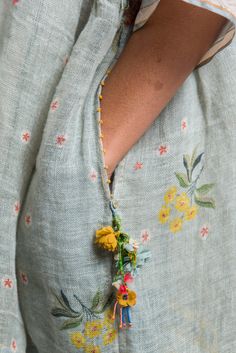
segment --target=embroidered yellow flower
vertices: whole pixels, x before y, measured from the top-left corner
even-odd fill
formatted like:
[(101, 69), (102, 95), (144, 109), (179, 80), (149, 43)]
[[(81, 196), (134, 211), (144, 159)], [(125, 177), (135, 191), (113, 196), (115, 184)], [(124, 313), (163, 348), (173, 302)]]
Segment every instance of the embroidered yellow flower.
[(109, 328), (114, 325), (113, 312), (113, 310), (109, 309), (107, 310), (106, 311), (104, 316), (103, 325)]
[(189, 208), (190, 202), (190, 200), (185, 192), (182, 192), (181, 195), (180, 195), (176, 197), (176, 201), (175, 206), (178, 211), (185, 211)]
[(168, 189), (164, 196), (164, 200), (166, 203), (167, 204), (173, 202), (175, 198), (177, 192), (177, 188), (174, 186), (172, 186), (172, 187)]
[(126, 291), (128, 292), (122, 292), (118, 291), (117, 294), (117, 299), (121, 307), (122, 306), (124, 307), (129, 306), (134, 306), (136, 303), (136, 294), (135, 292), (130, 290), (127, 287)]
[(182, 226), (183, 222), (181, 218), (177, 218), (173, 219), (170, 223), (170, 231), (174, 233), (175, 233), (181, 230), (182, 228)]
[(84, 348), (85, 352), (88, 353), (101, 353), (100, 347), (99, 346), (95, 346), (92, 344), (88, 344), (90, 345), (86, 345)]
[(86, 341), (82, 333), (80, 332), (74, 332), (70, 334), (70, 338), (72, 343), (75, 347), (79, 349), (83, 347), (84, 347)]
[(117, 246), (117, 237), (119, 236), (120, 232), (115, 232), (113, 228), (110, 226), (106, 226), (108, 227), (103, 227), (103, 228), (96, 231), (96, 240), (95, 242), (97, 243), (106, 250), (114, 252), (116, 250)]
[(101, 332), (102, 328), (102, 323), (99, 321), (87, 321), (85, 325), (85, 335), (89, 337), (89, 338), (93, 338), (99, 336)]
[(115, 339), (117, 335), (117, 333), (115, 329), (111, 329), (107, 331), (103, 336), (103, 343), (104, 345), (108, 345), (112, 343)]
[(185, 214), (184, 219), (187, 220), (191, 220), (195, 218), (198, 212), (198, 207), (196, 206), (192, 206), (188, 208), (185, 212)]
[(168, 221), (170, 212), (170, 208), (165, 206), (162, 206), (158, 214), (159, 222), (162, 224), (166, 223)]

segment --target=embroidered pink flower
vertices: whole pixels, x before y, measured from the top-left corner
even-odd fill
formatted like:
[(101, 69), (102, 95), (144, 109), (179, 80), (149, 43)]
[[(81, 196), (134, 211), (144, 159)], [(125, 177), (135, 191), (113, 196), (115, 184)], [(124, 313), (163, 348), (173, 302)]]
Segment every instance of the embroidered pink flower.
[(28, 284), (28, 278), (27, 274), (21, 271), (20, 272), (20, 279), (23, 284), (26, 285)]
[(166, 144), (161, 144), (156, 150), (157, 155), (162, 156), (166, 155), (169, 151), (169, 146)]
[(20, 210), (20, 202), (18, 201), (17, 200), (14, 204), (14, 212), (17, 216)]
[(91, 181), (95, 182), (97, 179), (97, 172), (93, 169), (92, 169), (89, 174), (89, 179), (90, 177)]
[(27, 143), (30, 141), (31, 135), (29, 131), (24, 131), (22, 134), (21, 138), (22, 142)]
[(124, 285), (120, 285), (119, 290), (119, 292), (123, 294), (127, 294), (127, 286)]
[(184, 119), (182, 119), (181, 124), (181, 129), (184, 133), (187, 129), (187, 121), (184, 117)]
[(65, 146), (64, 145), (67, 139), (65, 135), (63, 134), (61, 135), (57, 135), (56, 138), (56, 145), (59, 147)]
[(17, 344), (15, 339), (13, 338), (11, 342), (11, 349), (14, 351), (18, 350), (17, 349)]
[(200, 235), (202, 239), (206, 239), (207, 238), (209, 234), (209, 230), (208, 226), (204, 225), (200, 230)]
[(13, 287), (13, 280), (9, 277), (4, 277), (2, 280), (2, 284), (4, 288), (8, 289), (12, 289)]
[(32, 217), (31, 214), (27, 213), (24, 218), (25, 224), (27, 227), (31, 226), (32, 221)]
[(143, 163), (141, 162), (136, 162), (136, 165), (135, 163), (134, 168), (135, 170), (142, 169), (143, 165)]
[(15, 7), (19, 2), (20, 0), (12, 0), (12, 3)]
[(150, 239), (150, 234), (148, 230), (144, 229), (141, 233), (142, 244), (143, 243), (145, 243), (149, 241)]
[(56, 111), (57, 110), (59, 106), (59, 102), (58, 99), (55, 99), (51, 104), (50, 108), (52, 111)]

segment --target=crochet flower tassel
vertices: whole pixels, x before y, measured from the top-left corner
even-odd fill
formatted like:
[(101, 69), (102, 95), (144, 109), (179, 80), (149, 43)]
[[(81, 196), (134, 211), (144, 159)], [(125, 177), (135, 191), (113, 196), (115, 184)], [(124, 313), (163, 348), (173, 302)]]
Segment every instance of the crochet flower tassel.
[(111, 199), (109, 204), (112, 214), (112, 226), (106, 226), (96, 231), (96, 238), (95, 243), (104, 249), (114, 253), (116, 272), (114, 276), (112, 285), (117, 289), (113, 313), (113, 320), (115, 318), (117, 307), (119, 304), (120, 322), (119, 328), (127, 327), (131, 327), (132, 325), (130, 307), (133, 307), (136, 303), (136, 293), (128, 287), (129, 283), (133, 282), (134, 278), (142, 266), (150, 257), (150, 251), (143, 251), (137, 242), (121, 229), (121, 220), (114, 207), (112, 200)]

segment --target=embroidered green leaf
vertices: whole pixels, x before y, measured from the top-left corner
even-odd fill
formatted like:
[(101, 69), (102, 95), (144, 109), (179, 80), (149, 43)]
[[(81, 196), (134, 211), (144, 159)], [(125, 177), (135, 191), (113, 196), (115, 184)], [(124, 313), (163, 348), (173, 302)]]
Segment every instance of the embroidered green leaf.
[(192, 172), (195, 168), (200, 162), (204, 153), (203, 151), (199, 156), (198, 154), (198, 156), (194, 161), (192, 167)]
[(59, 317), (66, 317), (75, 318), (79, 316), (79, 313), (77, 313), (77, 314), (65, 309), (61, 308), (54, 308), (51, 310), (51, 314), (54, 316)]
[(66, 296), (62, 290), (61, 289), (61, 294), (63, 301), (65, 304), (67, 308), (69, 308), (70, 311), (74, 313), (78, 314), (78, 312), (74, 311), (70, 305), (70, 304)]
[(188, 179), (187, 178), (185, 174), (183, 173), (175, 173), (176, 176), (178, 180), (181, 187), (187, 188), (189, 185)]
[(206, 197), (200, 196), (199, 196), (195, 194), (194, 198), (197, 205), (202, 206), (200, 207), (213, 208), (214, 210), (215, 206), (215, 202), (214, 199)]
[(99, 306), (101, 298), (101, 292), (99, 289), (93, 298), (92, 303), (91, 310), (94, 310)]
[(190, 172), (191, 164), (189, 155), (183, 155), (183, 163), (187, 173), (188, 180), (189, 182), (191, 181), (190, 178)]
[(83, 320), (83, 316), (79, 317), (81, 318), (75, 319), (71, 319), (64, 321), (64, 322), (60, 328), (60, 330), (70, 329), (73, 328), (77, 327), (81, 324)]
[(202, 194), (206, 194), (211, 190), (214, 185), (213, 183), (211, 184), (205, 184), (200, 187), (196, 189), (197, 193)]
[(196, 158), (197, 150), (198, 146), (196, 146), (193, 151), (192, 155), (191, 156), (190, 166), (192, 167), (194, 162)]

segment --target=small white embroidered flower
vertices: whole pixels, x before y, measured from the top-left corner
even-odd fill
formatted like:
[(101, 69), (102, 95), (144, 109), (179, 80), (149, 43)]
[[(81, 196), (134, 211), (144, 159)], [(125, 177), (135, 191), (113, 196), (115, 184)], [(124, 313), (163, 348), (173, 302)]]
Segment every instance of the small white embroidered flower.
[(20, 203), (21, 202), (17, 201), (14, 203), (13, 210), (14, 214), (17, 215), (19, 214), (20, 208)]
[(184, 134), (187, 130), (187, 126), (188, 128), (187, 123), (187, 119), (185, 118), (183, 118), (181, 122), (181, 130)]
[(57, 135), (56, 138), (56, 143), (57, 147), (61, 147), (60, 148), (64, 146), (67, 140), (67, 136), (64, 134), (60, 134), (62, 135)]
[(161, 157), (165, 156), (168, 152), (169, 154), (169, 149), (170, 149), (168, 144), (167, 143), (163, 143), (159, 145), (156, 149), (156, 151), (155, 149), (157, 155)]
[(28, 277), (26, 273), (21, 271), (19, 273), (21, 282), (25, 285), (29, 284), (28, 283)]
[(26, 227), (30, 227), (32, 223), (32, 217), (30, 213), (27, 213), (24, 218), (25, 223)]
[(202, 226), (199, 233), (201, 238), (203, 239), (207, 239), (207, 238), (209, 234), (209, 227), (207, 225), (203, 225), (205, 226)]
[(29, 131), (27, 130), (25, 131), (23, 131), (21, 135), (21, 141), (26, 144), (30, 141), (31, 135)]
[(51, 111), (53, 111), (53, 112), (57, 110), (59, 106), (59, 101), (57, 98), (53, 100), (50, 106)]
[(143, 167), (143, 163), (138, 161), (137, 161), (134, 166), (134, 170), (142, 169)]
[(95, 169), (91, 169), (90, 174), (89, 172), (89, 177), (92, 182), (95, 182), (97, 179), (97, 171)]
[(150, 239), (150, 231), (146, 229), (145, 229), (141, 231), (141, 237), (142, 243), (145, 243), (149, 241)]
[(13, 279), (9, 276), (4, 276), (2, 279), (2, 286), (7, 289), (12, 289), (13, 287)]
[(11, 346), (10, 346), (13, 351), (15, 352), (17, 349), (17, 344), (15, 339), (13, 338), (11, 342)]

